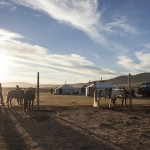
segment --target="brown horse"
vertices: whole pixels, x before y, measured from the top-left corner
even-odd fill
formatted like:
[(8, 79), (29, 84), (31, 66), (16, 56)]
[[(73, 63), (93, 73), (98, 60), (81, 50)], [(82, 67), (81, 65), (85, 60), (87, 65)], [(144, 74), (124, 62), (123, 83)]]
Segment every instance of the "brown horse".
[(33, 109), (33, 105), (35, 97), (35, 92), (36, 88), (29, 88), (29, 89), (25, 91), (24, 96), (24, 111), (31, 110), (31, 102), (32, 104), (32, 111)]
[(126, 99), (130, 97), (131, 95), (132, 98), (136, 98), (135, 91), (134, 89), (131, 89), (131, 93), (130, 90), (125, 89), (125, 87), (123, 87), (123, 91), (124, 89)]
[(14, 89), (16, 90), (12, 90), (7, 93), (7, 99), (6, 103), (8, 104), (8, 108), (10, 103), (11, 108), (12, 106), (11, 102), (13, 98), (16, 99), (17, 99), (18, 104), (21, 108), (23, 102), (24, 94), (24, 90), (20, 89)]

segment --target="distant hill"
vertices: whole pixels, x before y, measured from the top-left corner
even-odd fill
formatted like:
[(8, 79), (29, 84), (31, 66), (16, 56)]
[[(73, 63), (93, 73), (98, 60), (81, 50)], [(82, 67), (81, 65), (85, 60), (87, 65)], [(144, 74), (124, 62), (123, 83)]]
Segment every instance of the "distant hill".
[[(150, 73), (142, 73), (135, 75), (131, 75), (131, 80), (132, 86), (136, 87), (140, 85), (141, 83), (146, 82), (150, 82)], [(118, 86), (123, 86), (121, 87), (126, 86), (124, 87), (128, 86), (128, 75), (124, 76), (119, 76), (115, 78), (107, 80), (103, 80), (109, 83), (114, 84)], [(20, 85), (18, 86), (22, 88), (24, 87), (25, 88), (30, 87), (34, 87), (37, 85), (23, 82), (5, 82), (7, 83), (2, 83), (2, 86), (5, 87), (16, 87), (16, 85)], [(44, 84), (40, 84), (41, 89), (42, 88), (59, 87), (60, 85)], [(70, 84), (75, 87), (80, 87), (86, 84), (90, 84), (88, 83), (78, 83), (74, 84)], [(95, 82), (98, 82), (96, 81), (92, 81), (91, 84)]]
[(12, 87), (16, 88), (16, 85), (19, 85), (19, 87), (22, 87), (20, 88), (25, 87), (25, 88), (28, 87), (35, 87), (36, 85), (24, 82), (6, 82), (1, 84), (3, 85), (1, 86), (6, 87)]
[[(150, 73), (142, 73), (135, 75), (131, 75), (131, 84), (136, 87), (140, 85), (141, 83), (146, 82), (150, 82)], [(120, 86), (128, 86), (128, 76), (127, 75), (125, 76), (120, 76), (112, 79), (106, 80), (104, 81)]]
[[(6, 83), (2, 83), (3, 88), (4, 87), (7, 87), (16, 88), (16, 85), (19, 85), (20, 88), (27, 88), (32, 87), (36, 87), (36, 84), (34, 84), (23, 82), (4, 82)], [(59, 85), (45, 84), (40, 84), (40, 87), (43, 88), (56, 87)]]

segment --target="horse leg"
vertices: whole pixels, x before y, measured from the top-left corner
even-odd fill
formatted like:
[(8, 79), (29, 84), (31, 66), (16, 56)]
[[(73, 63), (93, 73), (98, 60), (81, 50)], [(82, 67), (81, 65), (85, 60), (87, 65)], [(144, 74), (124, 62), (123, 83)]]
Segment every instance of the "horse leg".
[(101, 98), (99, 96), (97, 102), (98, 100), (98, 106), (100, 109), (100, 100)]
[(122, 98), (122, 108), (124, 105), (124, 98)]
[(124, 98), (124, 106), (127, 106), (126, 102), (126, 98)]
[(109, 107), (112, 108), (112, 104), (113, 98), (110, 98), (110, 102)]
[(116, 96), (113, 100), (113, 105), (116, 106), (116, 98), (117, 100)]
[(29, 100), (29, 110), (31, 110), (31, 107), (30, 109), (31, 105), (31, 100)]
[(19, 101), (20, 103), (20, 109), (22, 106), (22, 101), (21, 97)]
[(9, 108), (9, 103), (10, 99), (7, 99), (7, 105)]
[(12, 107), (12, 102), (11, 104), (12, 98), (10, 98), (10, 107)]
[(21, 99), (19, 99), (19, 107), (21, 107)]
[(23, 101), (24, 100), (20, 98), (20, 107), (22, 107)]
[(19, 107), (19, 98), (17, 98), (18, 105)]
[(32, 100), (32, 111), (33, 109), (33, 104), (34, 100)]
[(24, 112), (27, 111), (28, 104), (28, 100), (25, 96), (24, 98)]

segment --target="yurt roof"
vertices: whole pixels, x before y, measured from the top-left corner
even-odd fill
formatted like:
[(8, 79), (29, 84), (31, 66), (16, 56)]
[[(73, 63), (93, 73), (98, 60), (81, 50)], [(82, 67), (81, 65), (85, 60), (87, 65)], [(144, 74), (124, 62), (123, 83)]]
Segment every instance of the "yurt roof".
[(89, 86), (90, 87), (103, 88), (108, 88), (112, 87), (113, 88), (117, 88), (117, 86), (103, 81), (99, 82), (97, 82)]
[(75, 88), (67, 84), (61, 86), (58, 88), (67, 89), (75, 89)]

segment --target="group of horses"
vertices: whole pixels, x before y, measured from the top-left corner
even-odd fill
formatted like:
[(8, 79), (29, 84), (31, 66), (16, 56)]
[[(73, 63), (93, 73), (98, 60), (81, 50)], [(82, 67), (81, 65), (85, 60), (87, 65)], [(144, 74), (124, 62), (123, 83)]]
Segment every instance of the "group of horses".
[(132, 97), (136, 98), (134, 97), (136, 97), (135, 92), (133, 89), (129, 90), (124, 89), (126, 88), (122, 88), (118, 89), (120, 88), (115, 89), (111, 88), (106, 88), (104, 89), (96, 89), (95, 92), (94, 98), (94, 102), (93, 106), (96, 107), (100, 107), (100, 102), (102, 97), (106, 99), (106, 98), (110, 99), (109, 107), (112, 107), (114, 104), (116, 107), (116, 100), (117, 98), (121, 98), (122, 100), (122, 107), (123, 105), (126, 106), (126, 102), (127, 98)]
[(12, 99), (17, 99), (18, 104), (19, 106), (24, 108), (24, 111), (30, 110), (32, 109), (33, 111), (33, 105), (35, 97), (36, 89), (37, 88), (32, 88), (32, 87), (26, 90), (20, 89), (20, 88), (8, 91), (7, 96), (7, 100), (6, 102), (9, 108), (10, 105), (12, 108)]

